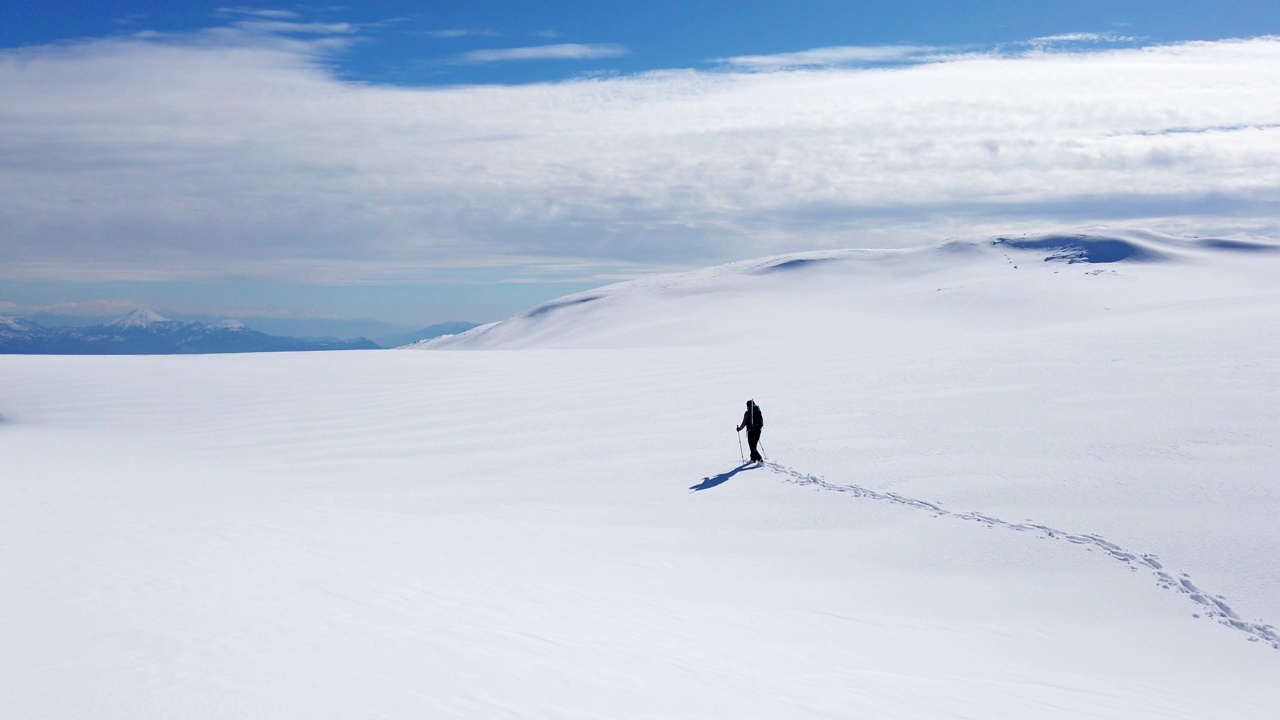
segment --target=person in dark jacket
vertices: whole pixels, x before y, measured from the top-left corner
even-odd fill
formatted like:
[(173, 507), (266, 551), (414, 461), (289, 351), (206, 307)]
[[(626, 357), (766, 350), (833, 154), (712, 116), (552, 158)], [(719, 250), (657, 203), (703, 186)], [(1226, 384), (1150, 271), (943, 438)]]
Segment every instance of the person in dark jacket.
[(753, 400), (749, 400), (746, 404), (747, 408), (742, 422), (737, 428), (739, 432), (746, 427), (750, 453), (751, 462), (763, 463), (763, 458), (757, 449), (763, 426), (763, 417), (759, 406), (755, 404)]

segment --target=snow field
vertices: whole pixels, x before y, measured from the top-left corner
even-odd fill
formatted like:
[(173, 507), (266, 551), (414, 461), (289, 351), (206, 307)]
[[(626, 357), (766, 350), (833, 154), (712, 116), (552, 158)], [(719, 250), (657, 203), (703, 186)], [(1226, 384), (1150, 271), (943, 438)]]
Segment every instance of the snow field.
[[(142, 358), (0, 356), (0, 572), (0, 715), (8, 717), (502, 717), (1271, 718), (1280, 700), (1280, 650), (1213, 619), (1186, 592), (1161, 587), (1143, 555), (1222, 601), (1249, 623), (1280, 619), (1275, 427), (1280, 409), (1273, 261), (1219, 253), (1159, 264), (1065, 265), (997, 249), (943, 262), (929, 255), (799, 266), (783, 273), (703, 275), (545, 313), (507, 342), (528, 347), (477, 352), (362, 352)], [(734, 431), (748, 397), (762, 404), (770, 467), (740, 470)], [(1035, 524), (1112, 543), (1140, 558), (1126, 563), (1098, 545), (972, 520), (973, 511), (1008, 524)]]

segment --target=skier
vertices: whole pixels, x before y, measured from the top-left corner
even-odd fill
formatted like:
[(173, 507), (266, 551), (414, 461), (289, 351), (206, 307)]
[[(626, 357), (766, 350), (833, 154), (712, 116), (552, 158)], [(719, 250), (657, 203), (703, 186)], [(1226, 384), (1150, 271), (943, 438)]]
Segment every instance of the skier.
[(753, 400), (748, 400), (746, 404), (747, 409), (744, 414), (742, 423), (736, 428), (739, 433), (744, 427), (748, 430), (747, 434), (750, 451), (750, 461), (763, 464), (763, 459), (758, 450), (758, 446), (763, 426), (763, 417), (759, 406), (755, 404)]

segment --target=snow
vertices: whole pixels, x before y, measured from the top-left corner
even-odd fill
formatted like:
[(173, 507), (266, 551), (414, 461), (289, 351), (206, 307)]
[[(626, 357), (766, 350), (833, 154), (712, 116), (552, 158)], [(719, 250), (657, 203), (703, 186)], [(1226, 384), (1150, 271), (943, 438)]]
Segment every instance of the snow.
[[(1280, 253), (1267, 241), (1237, 243), (1111, 231), (1082, 236), (953, 243), (907, 251), (839, 251), (770, 258), (617, 285), (563, 299), (494, 325), (403, 351), (128, 357), (0, 357), (0, 574), (0, 716), (17, 717), (1074, 718), (1273, 718), (1280, 700), (1280, 654), (1271, 625), (1280, 619), (1280, 487), (1280, 341)], [(762, 405), (767, 467), (741, 468), (734, 428), (749, 397)]]
[(173, 322), (171, 320), (149, 309), (139, 308), (131, 311), (126, 315), (111, 322), (106, 324), (109, 327), (127, 328), (134, 327), (145, 327), (156, 324), (162, 323)]

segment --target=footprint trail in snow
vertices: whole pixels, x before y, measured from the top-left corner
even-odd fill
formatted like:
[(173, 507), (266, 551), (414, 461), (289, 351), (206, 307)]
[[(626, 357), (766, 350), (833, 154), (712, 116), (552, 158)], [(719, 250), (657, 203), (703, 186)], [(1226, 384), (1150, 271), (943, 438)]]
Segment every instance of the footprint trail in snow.
[(856, 485), (836, 485), (816, 476), (802, 472), (773, 461), (766, 461), (766, 466), (785, 477), (787, 482), (818, 487), (822, 489), (912, 507), (932, 513), (938, 517), (949, 517), (1022, 532), (1035, 532), (1054, 540), (1061, 540), (1098, 549), (1136, 571), (1140, 567), (1150, 570), (1161, 587), (1181, 593), (1198, 605), (1205, 616), (1216, 620), (1221, 624), (1246, 633), (1251, 642), (1264, 642), (1280, 651), (1280, 632), (1268, 624), (1243, 620), (1222, 598), (1199, 588), (1185, 572), (1175, 576), (1166, 570), (1155, 555), (1134, 553), (1095, 534), (1081, 534), (1065, 532), (1042, 524), (1008, 522), (976, 511), (954, 512), (943, 508), (936, 504), (890, 492), (873, 490)]

